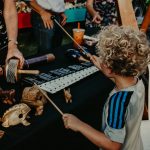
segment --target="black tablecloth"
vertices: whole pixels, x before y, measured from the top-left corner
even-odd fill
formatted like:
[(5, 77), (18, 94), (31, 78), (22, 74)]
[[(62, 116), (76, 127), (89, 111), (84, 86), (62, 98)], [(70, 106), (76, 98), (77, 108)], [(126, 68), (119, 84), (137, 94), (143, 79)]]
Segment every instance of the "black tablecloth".
[[(0, 127), (5, 133), (4, 137), (0, 141), (0, 150), (25, 150), (29, 149), (44, 150), (56, 150), (60, 149), (71, 150), (94, 150), (99, 149), (79, 133), (68, 130), (64, 128), (63, 122), (61, 116), (51, 104), (48, 101), (46, 105), (45, 105), (43, 114), (40, 116), (34, 116), (32, 113), (28, 121), (32, 124), (26, 127), (21, 124), (16, 126), (6, 128)], [(60, 91), (55, 94), (50, 94), (51, 99), (54, 101), (63, 112), (72, 113), (95, 128), (100, 130), (101, 124), (102, 111), (103, 105), (110, 91), (113, 87), (113, 83), (104, 76), (101, 72), (98, 72), (70, 86), (71, 93), (73, 97), (72, 103), (66, 103), (62, 91)], [(35, 68), (39, 68), (41, 72), (46, 72), (50, 70), (66, 66), (75, 63), (65, 56), (65, 51), (72, 46), (67, 44), (67, 46), (61, 47), (52, 51), (56, 57), (56, 60), (48, 64), (34, 67)], [(14, 86), (18, 92), (16, 99), (19, 101), (19, 97), (20, 91), (24, 85), (22, 82), (18, 82), (18, 84)], [(0, 109), (1, 116), (5, 108), (11, 107), (0, 103)], [(11, 88), (9, 84), (7, 84), (7, 88)], [(0, 82), (4, 84), (4, 87), (6, 87), (2, 80)]]

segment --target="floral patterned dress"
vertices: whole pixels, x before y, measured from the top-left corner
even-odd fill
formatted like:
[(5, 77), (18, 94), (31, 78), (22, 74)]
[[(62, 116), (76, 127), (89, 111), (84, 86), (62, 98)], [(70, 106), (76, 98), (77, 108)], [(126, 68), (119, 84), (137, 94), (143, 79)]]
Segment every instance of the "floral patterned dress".
[(102, 19), (100, 24), (95, 24), (97, 23), (92, 22), (92, 17), (88, 12), (87, 14), (86, 23), (86, 27), (97, 27), (102, 28), (100, 27), (106, 26), (112, 24), (117, 24), (117, 14), (115, 0), (94, 0), (93, 7), (97, 12), (99, 12), (100, 15)]
[(5, 25), (3, 15), (3, 0), (0, 0), (0, 51), (4, 49), (6, 49), (7, 45), (7, 34)]

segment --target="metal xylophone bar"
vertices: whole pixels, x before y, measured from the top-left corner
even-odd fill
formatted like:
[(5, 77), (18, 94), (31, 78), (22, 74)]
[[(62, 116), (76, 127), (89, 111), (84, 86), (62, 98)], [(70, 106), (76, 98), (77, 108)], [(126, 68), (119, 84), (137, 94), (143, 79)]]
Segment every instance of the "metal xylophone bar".
[(63, 114), (63, 113), (61, 109), (49, 98), (47, 94), (45, 94), (43, 90), (35, 83), (34, 84), (40, 91), (47, 99), (55, 108), (62, 116)]
[(67, 87), (86, 77), (98, 71), (98, 69), (94, 66), (87, 68), (77, 72), (67, 75), (63, 77), (58, 78), (54, 80), (44, 83), (38, 86), (42, 89), (53, 94), (65, 88), (66, 87)]
[(40, 75), (36, 75), (32, 77), (27, 77), (23, 80), (27, 83), (31, 84), (36, 83), (42, 89), (52, 94), (53, 94), (75, 83), (84, 78), (93, 74), (99, 70), (89, 62), (85, 62), (87, 63), (83, 63), (76, 65), (71, 65), (66, 68), (60, 68), (53, 70), (52, 70), (47, 73), (41, 73)]

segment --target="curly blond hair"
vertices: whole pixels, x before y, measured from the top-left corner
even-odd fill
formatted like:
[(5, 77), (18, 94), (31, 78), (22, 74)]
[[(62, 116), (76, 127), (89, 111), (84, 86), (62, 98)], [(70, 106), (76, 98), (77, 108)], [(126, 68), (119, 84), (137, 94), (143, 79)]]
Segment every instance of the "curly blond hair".
[(97, 53), (100, 57), (101, 60), (115, 73), (119, 75), (126, 76), (136, 76), (140, 75), (146, 70), (147, 66), (150, 61), (150, 46), (146, 36), (145, 33), (142, 32), (131, 27), (127, 27), (112, 25), (107, 27), (100, 31), (99, 36), (98, 34), (99, 41), (97, 45)]

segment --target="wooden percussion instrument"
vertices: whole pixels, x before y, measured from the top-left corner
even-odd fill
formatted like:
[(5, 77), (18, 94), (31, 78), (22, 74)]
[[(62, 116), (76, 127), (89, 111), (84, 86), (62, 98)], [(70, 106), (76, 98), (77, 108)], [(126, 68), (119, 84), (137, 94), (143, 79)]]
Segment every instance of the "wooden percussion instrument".
[(31, 67), (32, 66), (33, 66), (44, 63), (48, 63), (55, 60), (55, 56), (51, 53), (47, 54), (41, 56), (35, 57), (28, 59), (25, 60), (24, 64), (24, 68), (28, 68), (27, 69)]
[[(18, 80), (18, 74), (39, 74), (39, 70), (22, 70), (18, 69), (18, 65), (19, 61), (18, 59), (10, 59), (6, 66), (5, 67), (5, 73), (7, 82), (14, 83)], [(53, 54), (49, 53), (50, 54), (46, 54), (41, 56), (35, 57), (28, 59), (25, 60), (23, 68), (25, 69), (29, 69), (31, 66), (43, 63), (48, 63), (55, 60), (55, 56)], [(1, 66), (0, 69), (0, 76), (4, 74), (3, 68)]]
[(2, 99), (3, 103), (10, 104), (10, 105), (14, 103), (15, 101), (14, 97), (15, 95), (15, 90), (14, 89), (8, 90), (4, 90), (0, 88), (0, 99)]
[(93, 74), (99, 70), (90, 62), (85, 62), (80, 64), (71, 65), (65, 68), (60, 68), (53, 70), (52, 70), (47, 73), (41, 73), (41, 74), (30, 77), (26, 77), (22, 80), (27, 84), (32, 85), (35, 83), (42, 89), (52, 94), (53, 94), (79, 81), (84, 78)]
[(11, 83), (15, 83), (18, 79), (18, 75), (21, 74), (39, 74), (39, 70), (22, 70), (18, 69), (18, 65), (19, 61), (18, 59), (10, 59), (7, 65), (6, 66), (5, 70), (6, 74), (6, 78), (7, 82)]

